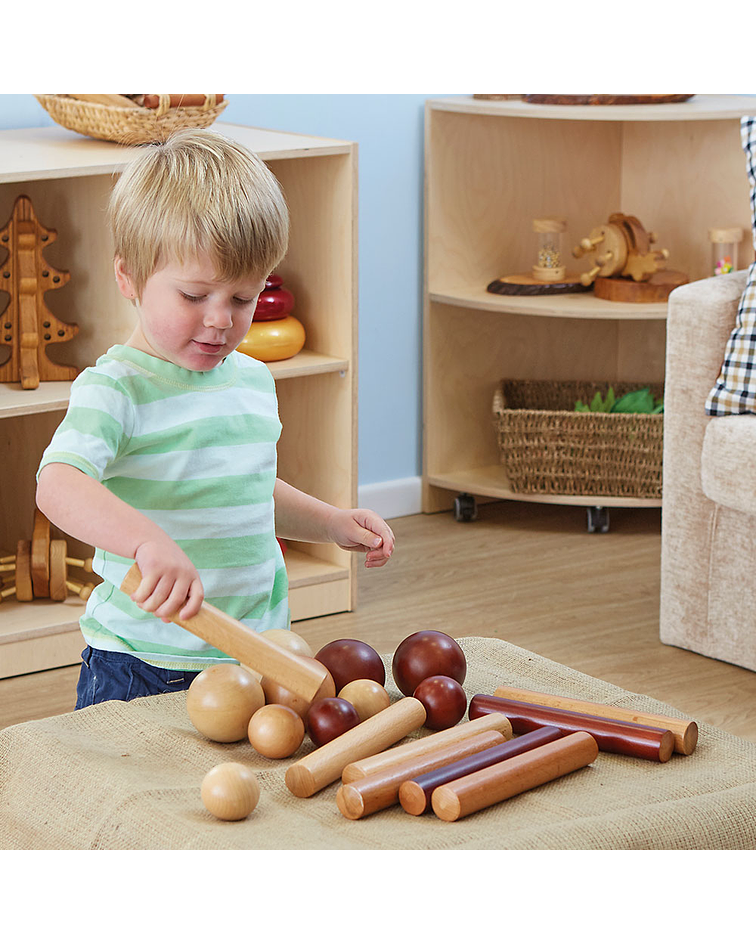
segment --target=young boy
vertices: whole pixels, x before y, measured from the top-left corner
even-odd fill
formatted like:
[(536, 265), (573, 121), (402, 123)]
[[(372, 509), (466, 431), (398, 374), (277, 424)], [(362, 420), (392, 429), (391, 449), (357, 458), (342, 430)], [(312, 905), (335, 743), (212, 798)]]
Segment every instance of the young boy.
[[(276, 536), (314, 542), (335, 542), (342, 548), (366, 554), (366, 567), (382, 567), (393, 552), (394, 537), (388, 525), (371, 510), (339, 510), (276, 479), (276, 444), (281, 430), (273, 378), (265, 365), (234, 350), (248, 330), (265, 279), (284, 257), (288, 238), (288, 212), (277, 182), (262, 161), (237, 144), (209, 131), (176, 132), (165, 144), (147, 147), (116, 182), (108, 213), (115, 243), (115, 279), (122, 294), (136, 305), (137, 323), (127, 343), (114, 346), (73, 382), (68, 412), (42, 457), (38, 474), (37, 506), (66, 533), (96, 547), (94, 569), (103, 579), (90, 597), (80, 625), (86, 642), (75, 707), (187, 688), (198, 671), (230, 658), (168, 620), (177, 611), (184, 620), (196, 614), (204, 598), (256, 631), (289, 626), (286, 570)], [(135, 560), (143, 579), (130, 599), (119, 586)]]

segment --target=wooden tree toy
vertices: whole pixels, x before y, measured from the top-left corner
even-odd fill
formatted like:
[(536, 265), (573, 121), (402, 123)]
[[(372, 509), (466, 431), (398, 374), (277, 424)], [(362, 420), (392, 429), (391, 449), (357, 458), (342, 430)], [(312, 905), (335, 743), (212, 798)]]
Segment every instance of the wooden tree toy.
[(51, 289), (61, 288), (70, 280), (70, 273), (48, 265), (42, 253), (57, 237), (57, 230), (43, 227), (37, 219), (30, 198), (22, 195), (16, 199), (11, 217), (0, 233), (0, 245), (9, 251), (0, 270), (0, 288), (9, 294), (10, 300), (0, 319), (0, 343), (11, 348), (10, 358), (0, 367), (0, 382), (20, 382), (23, 389), (36, 389), (42, 381), (73, 380), (78, 374), (78, 368), (56, 364), (49, 359), (46, 352), (47, 345), (72, 339), (78, 331), (78, 325), (64, 323), (52, 315), (44, 303), (44, 293)]
[(17, 600), (25, 602), (41, 598), (49, 598), (56, 601), (66, 600), (69, 591), (77, 594), (83, 600), (87, 600), (94, 588), (94, 584), (71, 580), (68, 573), (68, 566), (80, 568), (92, 574), (92, 558), (81, 559), (68, 556), (66, 540), (51, 539), (49, 521), (37, 508), (35, 516), (32, 540), (18, 542), (16, 555), (0, 558), (0, 573), (11, 575), (12, 583), (0, 590), (0, 601), (15, 595)]

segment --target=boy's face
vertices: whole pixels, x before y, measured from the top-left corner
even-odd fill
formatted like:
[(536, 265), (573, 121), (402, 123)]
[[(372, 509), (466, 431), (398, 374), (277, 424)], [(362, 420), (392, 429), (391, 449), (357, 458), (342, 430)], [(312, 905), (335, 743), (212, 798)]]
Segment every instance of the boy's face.
[[(209, 257), (201, 257), (181, 263), (171, 261), (151, 275), (145, 284), (138, 307), (139, 321), (127, 344), (151, 355), (193, 371), (207, 371), (214, 368), (237, 347), (249, 329), (259, 295), (265, 284), (264, 280), (248, 277), (232, 282), (219, 282)], [(115, 260), (116, 280), (124, 297), (135, 298), (133, 287), (121, 260)]]

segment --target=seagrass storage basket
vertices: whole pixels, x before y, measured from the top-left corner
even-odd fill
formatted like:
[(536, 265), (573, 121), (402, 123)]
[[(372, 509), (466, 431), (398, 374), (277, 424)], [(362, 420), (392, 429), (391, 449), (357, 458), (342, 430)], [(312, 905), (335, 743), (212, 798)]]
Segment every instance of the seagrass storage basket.
[(629, 392), (648, 386), (655, 397), (662, 397), (663, 385), (640, 382), (504, 380), (494, 394), (493, 409), (502, 463), (506, 470), (512, 491), (521, 493), (649, 498), (662, 498), (663, 414), (582, 413), (574, 411), (576, 400), (589, 403), (598, 389), (604, 397), (611, 385), (617, 398)]
[(169, 96), (161, 96), (161, 102), (156, 109), (122, 107), (79, 100), (65, 95), (34, 95), (55, 122), (68, 129), (90, 137), (126, 145), (134, 145), (164, 141), (174, 131), (185, 128), (207, 128), (215, 121), (229, 102), (225, 96), (221, 102), (216, 102), (216, 96), (208, 94), (203, 105), (170, 107)]

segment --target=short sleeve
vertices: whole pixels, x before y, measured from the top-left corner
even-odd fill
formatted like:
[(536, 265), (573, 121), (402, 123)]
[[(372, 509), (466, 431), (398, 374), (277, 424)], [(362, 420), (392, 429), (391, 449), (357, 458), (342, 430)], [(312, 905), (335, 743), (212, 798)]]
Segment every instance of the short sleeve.
[(99, 481), (107, 478), (107, 468), (118, 456), (133, 427), (133, 404), (118, 381), (95, 369), (90, 369), (84, 371), (72, 384), (69, 406), (64, 418), (43, 454), (37, 473), (37, 479), (43, 467), (51, 463), (62, 463), (73, 466)]

